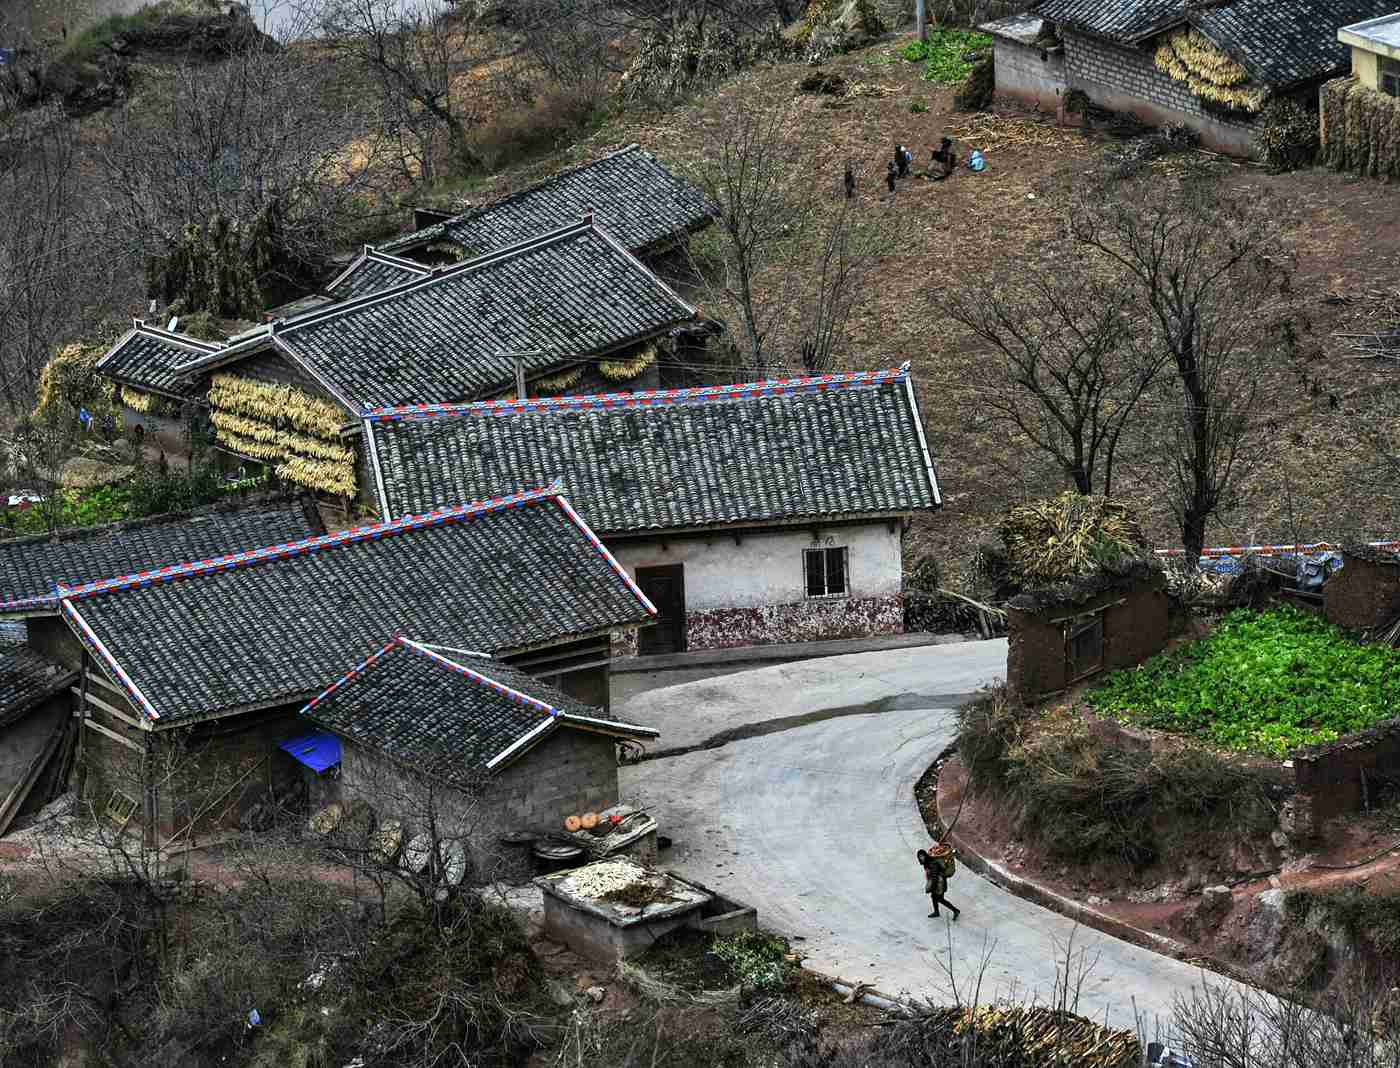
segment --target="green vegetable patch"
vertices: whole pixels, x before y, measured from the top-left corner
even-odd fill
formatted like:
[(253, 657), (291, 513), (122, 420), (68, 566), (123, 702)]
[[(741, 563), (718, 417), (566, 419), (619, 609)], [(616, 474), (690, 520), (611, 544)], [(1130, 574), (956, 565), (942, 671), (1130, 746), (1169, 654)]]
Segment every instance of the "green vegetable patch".
[(900, 53), (905, 60), (911, 62), (926, 62), (923, 80), (946, 84), (952, 84), (963, 80), (971, 73), (973, 64), (967, 57), (978, 50), (992, 47), (992, 38), (988, 35), (964, 30), (930, 29), (927, 43), (916, 40), (909, 43)]
[(1400, 714), (1400, 652), (1385, 645), (1362, 646), (1316, 615), (1285, 607), (1265, 613), (1241, 609), (1229, 613), (1208, 637), (1152, 659), (1137, 667), (1112, 673), (1086, 697), (1092, 709), (1128, 723), (1197, 736), (1223, 748), (1282, 758), (1300, 746), (1328, 741)]

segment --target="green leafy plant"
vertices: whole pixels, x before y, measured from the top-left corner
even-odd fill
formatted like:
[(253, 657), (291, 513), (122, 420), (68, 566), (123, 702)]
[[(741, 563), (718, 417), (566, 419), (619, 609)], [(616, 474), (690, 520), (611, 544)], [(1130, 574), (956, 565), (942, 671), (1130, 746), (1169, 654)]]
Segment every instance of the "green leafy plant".
[(907, 62), (926, 62), (923, 78), (928, 81), (944, 84), (958, 83), (972, 73), (974, 64), (966, 58), (969, 54), (992, 46), (992, 38), (988, 35), (965, 30), (936, 29), (930, 30), (927, 42), (912, 41), (899, 53)]
[(774, 992), (783, 989), (790, 966), (786, 960), (787, 944), (780, 938), (753, 930), (715, 940), (710, 951), (727, 965), (742, 986), (762, 991)]
[(1363, 646), (1317, 616), (1288, 606), (1264, 613), (1241, 609), (1228, 614), (1209, 637), (1152, 659), (1134, 669), (1115, 672), (1087, 696), (1091, 707), (1126, 722), (1198, 736), (1226, 749), (1282, 757), (1300, 746), (1330, 741), (1394, 716), (1400, 704), (1400, 652), (1386, 645)]
[(926, 113), (928, 109), (927, 105), (921, 100), (916, 100), (910, 103), (909, 109), (911, 113), (918, 114)]

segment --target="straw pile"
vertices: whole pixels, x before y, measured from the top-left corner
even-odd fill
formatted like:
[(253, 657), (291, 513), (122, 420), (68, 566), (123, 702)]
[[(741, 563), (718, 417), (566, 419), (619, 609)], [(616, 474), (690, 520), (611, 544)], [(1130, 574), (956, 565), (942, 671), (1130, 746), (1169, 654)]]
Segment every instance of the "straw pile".
[(1127, 559), (1143, 556), (1147, 546), (1139, 524), (1126, 505), (1100, 496), (1083, 496), (1068, 491), (1058, 496), (1011, 508), (1000, 529), (1005, 544), (1011, 579), (1025, 587), (1039, 587), (1065, 582), (1094, 573)]
[(975, 1009), (943, 1008), (894, 1029), (881, 1040), (882, 1053), (927, 1050), (929, 1046), (975, 1048), (976, 1062), (989, 1068), (1042, 1068), (1053, 1065), (1080, 1068), (1137, 1068), (1142, 1059), (1142, 1047), (1133, 1032), (1111, 1030), (1070, 1012), (1041, 1007), (1020, 1008), (985, 1006)]

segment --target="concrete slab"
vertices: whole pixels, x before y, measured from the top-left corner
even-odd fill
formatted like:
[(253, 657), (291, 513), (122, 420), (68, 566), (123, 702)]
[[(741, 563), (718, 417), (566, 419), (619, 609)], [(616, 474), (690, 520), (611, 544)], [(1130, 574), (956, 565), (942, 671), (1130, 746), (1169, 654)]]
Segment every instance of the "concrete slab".
[(1005, 641), (868, 655), (863, 659), (764, 669), (656, 692), (634, 704), (633, 713), (662, 728), (668, 741), (703, 738), (720, 726), (767, 733), (619, 769), (623, 795), (653, 813), (676, 846), (661, 854), (660, 864), (757, 907), (766, 927), (797, 937), (809, 968), (871, 985), (888, 994), (948, 999), (953, 981), (965, 999), (985, 954), (988, 960), (981, 997), (1052, 998), (1065, 961), (1092, 965), (1083, 987), (1079, 1011), (1115, 1026), (1133, 1026), (1140, 1015), (1148, 1039), (1166, 1029), (1175, 997), (1206, 979), (1197, 969), (1087, 928), (1002, 890), (967, 870), (955, 877), (948, 896), (963, 909), (959, 922), (930, 918), (914, 851), (929, 843), (912, 791), (920, 775), (956, 735), (952, 701), (927, 701), (925, 706), (829, 716), (783, 726), (783, 718), (855, 701), (878, 702), (920, 692), (969, 693), (1002, 671)]
[(1003, 639), (840, 655), (773, 666), (641, 693), (613, 710), (617, 719), (633, 716), (661, 731), (661, 738), (651, 746), (652, 752), (671, 752), (766, 733), (824, 719), (896, 708), (927, 707), (955, 704), (987, 684), (1004, 677), (1008, 644)]

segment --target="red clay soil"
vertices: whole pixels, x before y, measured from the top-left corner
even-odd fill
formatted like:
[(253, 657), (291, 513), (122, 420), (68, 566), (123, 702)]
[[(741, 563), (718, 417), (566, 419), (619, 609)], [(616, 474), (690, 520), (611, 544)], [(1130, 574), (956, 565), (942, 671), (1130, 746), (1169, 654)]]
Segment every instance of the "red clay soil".
[[(1198, 886), (1188, 892), (1175, 885), (1166, 900), (1130, 901), (1128, 895), (1154, 889), (1099, 866), (1088, 872), (1056, 864), (1014, 839), (1011, 828), (1014, 813), (985, 794), (967, 793), (967, 773), (956, 756), (943, 765), (936, 778), (925, 776), (917, 791), (920, 810), (932, 835), (941, 824), (936, 813), (953, 814), (963, 805), (955, 831), (962, 847), (1059, 896), (1076, 901), (1128, 926), (1178, 941), (1185, 947), (1184, 957), (1213, 957), (1229, 961), (1235, 953), (1253, 896), (1271, 889), (1334, 890), (1358, 885), (1375, 894), (1400, 894), (1400, 849), (1372, 859), (1390, 847), (1400, 846), (1400, 828), (1373, 818), (1362, 817), (1330, 824), (1318, 850), (1284, 864), (1278, 872), (1235, 883), (1227, 879), (1236, 902), (1227, 921), (1216, 931), (1193, 939), (1185, 920), (1200, 900)], [(1361, 864), (1344, 870), (1328, 870), (1317, 865), (1338, 866)]]

